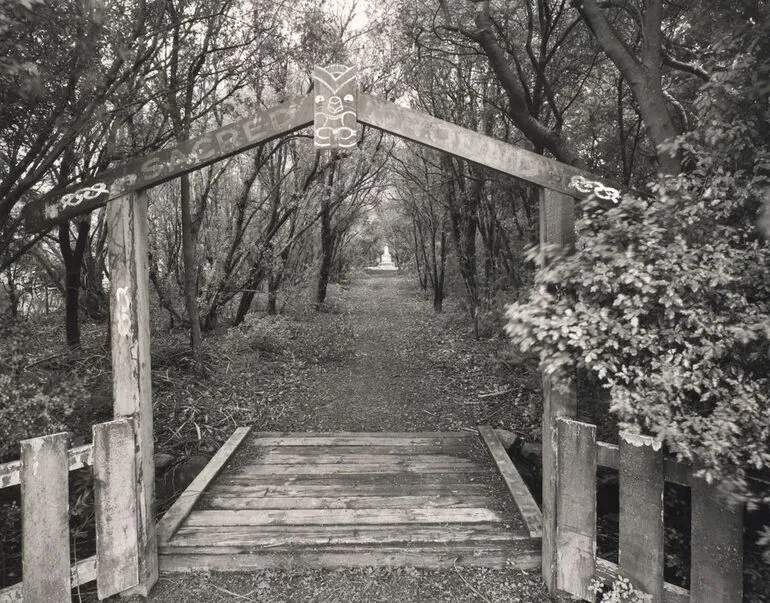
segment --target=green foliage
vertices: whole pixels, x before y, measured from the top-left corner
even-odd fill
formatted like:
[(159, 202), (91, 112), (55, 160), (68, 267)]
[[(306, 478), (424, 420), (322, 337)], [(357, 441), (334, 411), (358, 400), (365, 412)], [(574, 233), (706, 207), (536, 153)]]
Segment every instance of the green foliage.
[(652, 596), (645, 593), (634, 588), (630, 581), (623, 577), (619, 577), (613, 581), (609, 588), (600, 581), (595, 579), (591, 585), (591, 589), (598, 597), (598, 601), (602, 603), (646, 603), (652, 601)]
[(25, 369), (27, 362), (22, 351), (30, 345), (24, 340), (30, 337), (29, 331), (22, 325), (11, 323), (0, 326), (0, 340), (3, 344), (0, 348), (0, 462), (19, 457), (18, 443), (22, 439), (44, 435), (68, 429), (67, 419), (72, 413), (77, 403), (88, 399), (88, 394), (82, 382), (70, 374), (43, 375)]
[(0, 60), (0, 83), (3, 89), (3, 102), (13, 99), (20, 98), (25, 100), (35, 96), (40, 92), (41, 87), (37, 65), (33, 62), (23, 58), (24, 50), (21, 45), (12, 36), (14, 28), (18, 28), (20, 22), (32, 20), (36, 6), (42, 4), (44, 0), (0, 0)]
[(745, 480), (747, 469), (770, 468), (770, 247), (757, 228), (762, 203), (770, 191), (770, 108), (766, 100), (770, 86), (770, 64), (767, 37), (754, 31), (754, 42), (728, 45), (720, 51), (732, 57), (730, 66), (716, 73), (702, 90), (697, 105), (702, 126), (672, 143), (671, 150), (681, 149), (690, 162), (690, 171), (653, 187), (652, 199), (626, 195), (618, 206), (605, 210), (597, 199), (586, 200), (578, 226), (578, 251), (569, 257), (549, 257), (550, 263), (538, 276), (529, 300), (508, 306), (508, 332), (520, 349), (536, 351), (546, 371), (567, 372), (575, 367), (592, 372), (611, 393), (611, 408), (623, 426), (655, 435), (682, 458), (703, 463), (706, 477), (722, 481), (725, 491), (749, 502), (763, 498), (751, 492)]

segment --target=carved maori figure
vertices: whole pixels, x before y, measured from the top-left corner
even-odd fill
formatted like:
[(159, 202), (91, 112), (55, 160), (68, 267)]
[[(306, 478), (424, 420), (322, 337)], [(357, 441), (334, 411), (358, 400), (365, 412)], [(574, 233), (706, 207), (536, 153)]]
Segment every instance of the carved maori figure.
[(332, 65), (326, 68), (315, 66), (313, 74), (315, 102), (314, 141), (315, 146), (321, 148), (351, 148), (357, 143), (356, 116), (357, 68), (340, 65)]

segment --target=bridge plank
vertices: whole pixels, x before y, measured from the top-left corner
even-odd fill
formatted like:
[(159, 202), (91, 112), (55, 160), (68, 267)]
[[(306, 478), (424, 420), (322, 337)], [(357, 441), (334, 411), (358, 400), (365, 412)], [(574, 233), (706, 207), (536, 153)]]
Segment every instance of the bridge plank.
[(348, 495), (311, 497), (277, 496), (257, 498), (248, 495), (234, 496), (208, 494), (203, 496), (197, 507), (202, 510), (281, 509), (374, 509), (403, 508), (481, 507), (489, 505), (489, 496), (430, 495), (380, 496), (352, 496)]
[(467, 523), (504, 521), (499, 513), (487, 508), (431, 508), (351, 509), (343, 509), (233, 510), (204, 510), (191, 512), (184, 524), (189, 527), (204, 526), (254, 526), (277, 525), (285, 526), (296, 525), (354, 525), (358, 526), (427, 523)]
[(409, 524), (405, 525), (331, 526), (187, 526), (180, 528), (172, 543), (172, 547), (201, 546), (240, 546), (263, 547), (288, 546), (310, 546), (344, 544), (446, 543), (467, 542), (508, 542), (520, 539), (529, 539), (524, 535), (515, 535), (501, 528), (499, 523), (487, 524), (460, 524), (445, 525)]
[(406, 483), (391, 483), (362, 484), (349, 481), (342, 483), (290, 483), (282, 485), (252, 485), (248, 482), (242, 482), (237, 485), (230, 485), (217, 482), (207, 492), (212, 495), (223, 496), (276, 497), (287, 497), (300, 498), (304, 497), (355, 496), (403, 496), (415, 494), (415, 485), (419, 486), (419, 493), (423, 495), (440, 496), (481, 496), (489, 493), (490, 489), (487, 485), (480, 483), (426, 483), (422, 484)]

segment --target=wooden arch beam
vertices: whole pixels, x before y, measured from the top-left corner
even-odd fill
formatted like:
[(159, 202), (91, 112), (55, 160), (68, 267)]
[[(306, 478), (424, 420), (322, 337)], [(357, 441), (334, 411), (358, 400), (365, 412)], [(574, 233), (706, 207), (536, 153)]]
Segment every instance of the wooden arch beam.
[(314, 115), (313, 99), (309, 96), (292, 98), (278, 106), (234, 122), (168, 149), (163, 149), (104, 172), (97, 177), (48, 194), (29, 203), (22, 209), (22, 221), (26, 232), (39, 232), (63, 221), (103, 206), (110, 201), (130, 192), (149, 188), (247, 150), (285, 134), (307, 127), (313, 123)]
[(598, 179), (590, 173), (558, 161), (509, 144), (502, 141), (420, 112), (409, 109), (367, 94), (358, 94), (358, 121), (434, 149), (440, 150), (538, 185), (575, 197), (585, 197), (589, 191), (583, 190), (576, 186), (575, 182), (594, 182), (599, 185)]

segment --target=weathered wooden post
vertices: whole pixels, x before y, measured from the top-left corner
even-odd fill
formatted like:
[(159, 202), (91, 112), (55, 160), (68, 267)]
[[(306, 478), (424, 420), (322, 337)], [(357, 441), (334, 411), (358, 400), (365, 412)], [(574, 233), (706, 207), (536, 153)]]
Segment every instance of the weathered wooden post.
[[(543, 382), (544, 404), (542, 426), (542, 501), (543, 526), (542, 545), (542, 569), (543, 579), (550, 593), (554, 593), (557, 585), (557, 529), (558, 443), (557, 418), (574, 418), (577, 414), (577, 401), (574, 379), (559, 380), (551, 375), (543, 373)], [(570, 196), (548, 189), (541, 189), (540, 206), (540, 238), (541, 254), (548, 246), (555, 246), (567, 251), (574, 249), (575, 236), (574, 199)]]
[(143, 190), (122, 196), (107, 205), (109, 263), (111, 272), (110, 311), (113, 381), (114, 418), (133, 418), (135, 430), (135, 478), (134, 491), (137, 513), (137, 547), (139, 559), (139, 583), (131, 592), (146, 596), (158, 578), (157, 544), (153, 503), (154, 489), (153, 432), (153, 414), (151, 388), (148, 271), (148, 230), (147, 195)]
[(652, 596), (652, 603), (663, 602), (664, 584), (664, 523), (663, 519), (664, 463), (662, 444), (651, 437), (624, 432), (620, 434), (619, 499), (620, 512), (619, 519), (619, 568), (621, 575), (629, 579), (635, 587)]
[(703, 477), (693, 477), (691, 484), (692, 507), (691, 570), (691, 601), (707, 601), (717, 603), (735, 603), (743, 600), (743, 504), (732, 505), (719, 493), (715, 484), (709, 484)]
[(21, 592), (23, 601), (69, 600), (71, 591), (70, 560), (68, 481), (68, 470), (67, 452), (69, 441), (69, 433), (58, 433), (51, 435), (21, 441), (21, 473), (20, 478), (22, 498), (22, 556), (24, 576)]
[(597, 464), (596, 425), (560, 418), (557, 422), (558, 430), (558, 486), (556, 511), (557, 589), (584, 600), (593, 600), (591, 581), (596, 572), (596, 478)]

